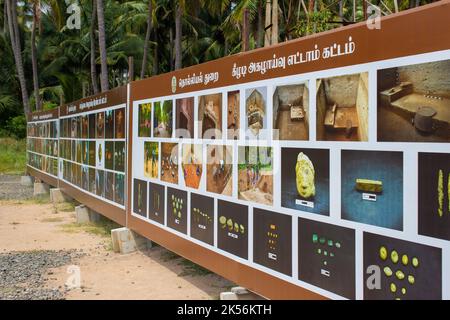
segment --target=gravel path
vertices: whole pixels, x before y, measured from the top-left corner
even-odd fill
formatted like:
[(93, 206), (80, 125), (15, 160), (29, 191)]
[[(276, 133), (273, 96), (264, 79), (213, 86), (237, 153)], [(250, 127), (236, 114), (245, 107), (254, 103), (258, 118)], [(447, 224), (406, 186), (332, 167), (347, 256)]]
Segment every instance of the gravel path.
[(83, 255), (75, 250), (63, 251), (65, 250), (53, 251), (36, 251), (12, 252), (0, 254), (0, 300), (57, 300), (64, 299), (66, 288), (60, 286), (57, 288), (46, 288), (44, 284), (48, 277), (53, 274), (49, 269), (55, 268), (67, 265)]
[(0, 200), (24, 200), (29, 199), (33, 197), (33, 186), (28, 187), (20, 184), (21, 177), (16, 175), (4, 175), (0, 174)]

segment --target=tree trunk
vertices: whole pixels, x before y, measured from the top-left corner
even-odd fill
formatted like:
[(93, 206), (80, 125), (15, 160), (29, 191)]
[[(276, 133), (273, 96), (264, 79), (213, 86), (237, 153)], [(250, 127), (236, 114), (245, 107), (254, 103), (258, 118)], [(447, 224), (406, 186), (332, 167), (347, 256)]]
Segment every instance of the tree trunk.
[(39, 91), (39, 85), (38, 72), (37, 57), (36, 40), (37, 18), (37, 10), (41, 10), (38, 8), (36, 2), (33, 5), (33, 17), (31, 37), (31, 51), (32, 67), (33, 81), (35, 101), (35, 110), (37, 111), (41, 110), (40, 96)]
[(20, 86), (21, 88), (22, 100), (25, 114), (29, 114), (30, 110), (28, 94), (24, 72), (22, 57), (21, 46), (18, 32), (18, 28), (16, 7), (16, 0), (5, 0), (7, 3), (7, 8), (8, 24), (11, 43), (16, 65), (19, 81)]
[(101, 91), (104, 92), (109, 90), (108, 73), (107, 63), (106, 40), (105, 30), (104, 11), (103, 0), (97, 0), (97, 12), (98, 20), (99, 42), (99, 47), (101, 62), (101, 74), (100, 78), (101, 86)]
[(93, 93), (98, 95), (99, 91), (97, 79), (96, 58), (95, 33), (95, 28), (97, 17), (97, 15), (96, 0), (92, 0), (92, 12), (90, 30), (90, 58), (91, 78)]
[(5, 0), (4, 3), (4, 24), (3, 29), (6, 34), (8, 28), (8, 24), (7, 7), (8, 9), (7, 2), (8, 0)]
[(353, 11), (353, 22), (356, 22), (356, 0), (353, 0), (353, 9), (352, 7)]
[(367, 20), (368, 16), (367, 18), (367, 5), (366, 0), (362, 0), (363, 6), (363, 12), (364, 20)]
[(395, 13), (398, 13), (399, 11), (398, 5), (398, 1), (397, 0), (393, 0)]
[(257, 48), (259, 48), (263, 46), (263, 35), (264, 31), (263, 20), (263, 7), (262, 9), (263, 3), (262, 5), (263, 0), (258, 0), (258, 7), (257, 28)]
[(158, 62), (159, 64), (158, 55), (158, 37), (156, 31), (154, 34), (154, 41), (156, 44), (154, 49), (153, 66), (152, 74), (155, 75), (157, 75), (159, 72), (159, 67)]
[(243, 13), (242, 32), (242, 51), (244, 52), (249, 50), (249, 25), (248, 12), (248, 8), (245, 8)]
[(266, 47), (271, 45), (271, 28), (269, 27), (271, 24), (272, 19), (271, 16), (271, 12), (272, 12), (271, 8), (271, 4), (270, 0), (268, 0), (266, 1), (265, 20), (265, 29), (264, 46)]
[(134, 58), (133, 56), (129, 56), (128, 59), (128, 81), (129, 83), (133, 81), (134, 81)]
[(278, 0), (272, 0), (272, 36), (271, 43), (272, 45), (277, 44), (278, 44), (279, 31), (278, 26), (278, 10), (279, 12)]
[(170, 71), (173, 71), (174, 69), (174, 46), (175, 46), (173, 38), (173, 28), (171, 27), (169, 31), (169, 37), (170, 47), (169, 51), (170, 59)]
[(181, 43), (182, 33), (182, 14), (183, 10), (182, 5), (178, 4), (176, 9), (175, 30), (175, 70), (181, 69), (182, 67), (182, 47)]
[(145, 77), (147, 68), (148, 53), (150, 36), (151, 35), (152, 23), (152, 11), (153, 13), (152, 2), (154, 0), (148, 0), (149, 2), (148, 12), (147, 23), (147, 27), (144, 45), (143, 56), (141, 69), (140, 78), (142, 79)]

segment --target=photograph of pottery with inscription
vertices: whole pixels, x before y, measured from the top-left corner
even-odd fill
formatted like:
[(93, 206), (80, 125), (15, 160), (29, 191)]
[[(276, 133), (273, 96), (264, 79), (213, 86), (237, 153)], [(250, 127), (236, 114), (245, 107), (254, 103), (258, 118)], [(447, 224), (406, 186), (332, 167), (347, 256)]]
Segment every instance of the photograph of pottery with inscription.
[(233, 147), (224, 145), (207, 145), (207, 191), (230, 196), (232, 195), (233, 187), (233, 176), (232, 172), (233, 162)]
[(273, 139), (278, 140), (309, 140), (309, 91), (307, 82), (302, 84), (288, 85), (276, 87), (273, 97)]
[(189, 98), (177, 99), (176, 102), (176, 113), (175, 118), (176, 124), (175, 128), (176, 130), (175, 137), (180, 138), (189, 138), (194, 139), (194, 96)]
[(324, 215), (329, 215), (330, 207), (330, 168), (329, 149), (288, 148), (281, 148), (281, 204), (283, 207)]
[(201, 139), (222, 139), (222, 93), (212, 94), (198, 97), (198, 137)]
[(259, 134), (263, 132), (260, 130), (267, 130), (268, 127), (267, 122), (267, 87), (258, 87), (260, 88), (248, 89), (245, 92), (246, 129), (246, 137), (249, 139), (254, 139), (263, 138), (267, 136)]
[(178, 184), (178, 176), (179, 158), (178, 143), (161, 143), (161, 180), (169, 183)]
[(244, 200), (267, 205), (272, 205), (273, 201), (273, 159), (272, 148), (270, 147), (239, 146), (238, 153), (238, 198)]
[(154, 112), (153, 116), (154, 118), (153, 137), (168, 138), (172, 138), (173, 118), (173, 100), (167, 100), (163, 102), (156, 102), (153, 104), (154, 108)]
[(201, 144), (182, 144), (182, 167), (184, 183), (186, 187), (197, 189), (199, 188), (203, 171), (203, 153)]
[[(442, 250), (439, 248), (393, 238), (365, 232), (363, 233), (364, 271), (364, 299), (381, 300), (438, 300), (442, 299)], [(366, 270), (374, 270), (374, 266), (380, 271), (381, 279), (378, 278), (379, 276), (378, 272), (366, 272)]]
[(403, 230), (403, 152), (388, 151), (341, 150), (341, 215), (342, 219), (398, 230)]
[(158, 178), (159, 168), (159, 143), (157, 142), (144, 142), (144, 176), (150, 178)]
[(317, 80), (316, 111), (316, 128), (317, 140), (326, 141), (368, 141), (368, 72), (363, 73), (326, 78)]
[(167, 187), (167, 209), (166, 207), (167, 214), (167, 226), (182, 233), (187, 234), (187, 192), (185, 191)]
[(217, 225), (217, 238), (218, 248), (245, 259), (248, 259), (248, 206), (226, 201), (218, 200), (218, 210), (217, 214), (218, 218)]
[(447, 240), (450, 240), (450, 154), (444, 153), (420, 153), (418, 155), (418, 220), (419, 234)]
[(151, 119), (152, 105), (153, 104), (149, 103), (138, 104), (138, 137), (151, 137)]
[(235, 140), (239, 139), (240, 121), (240, 90), (232, 91), (227, 93), (227, 138), (231, 140)]
[(194, 193), (191, 193), (191, 202), (190, 200), (191, 208), (190, 212), (191, 216), (190, 220), (191, 224), (190, 228), (191, 232), (190, 235), (194, 238), (209, 244), (212, 245), (214, 244), (214, 198), (209, 197)]
[(301, 280), (337, 294), (349, 299), (355, 299), (355, 230), (339, 226), (306, 219), (298, 218), (298, 278)]
[(378, 70), (378, 111), (377, 115), (378, 123), (378, 141), (432, 142), (450, 142), (450, 83), (449, 79), (450, 69), (450, 60), (431, 62)]

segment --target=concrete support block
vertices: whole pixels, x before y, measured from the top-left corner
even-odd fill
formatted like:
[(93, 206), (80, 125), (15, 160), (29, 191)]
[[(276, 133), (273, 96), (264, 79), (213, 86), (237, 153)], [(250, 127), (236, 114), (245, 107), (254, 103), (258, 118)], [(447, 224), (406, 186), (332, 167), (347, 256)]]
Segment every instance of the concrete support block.
[(79, 224), (83, 224), (97, 222), (101, 219), (101, 215), (85, 206), (86, 205), (81, 205), (76, 207), (75, 208), (76, 218), (76, 222)]
[(33, 186), (34, 181), (34, 177), (32, 176), (21, 176), (21, 185), (26, 186)]
[(238, 295), (232, 292), (221, 292), (220, 295), (220, 300), (239, 300)]
[(152, 247), (152, 242), (136, 233), (125, 227), (120, 228), (111, 230), (112, 244), (114, 252), (125, 254), (133, 252), (139, 249), (148, 249)]
[(235, 287), (231, 288), (230, 292), (224, 292), (220, 293), (220, 300), (264, 300), (264, 298), (254, 293), (249, 291), (245, 288), (241, 287)]
[(54, 189), (50, 189), (50, 199), (54, 204), (59, 203), (68, 202), (72, 200), (69, 196), (65, 195), (59, 188), (52, 188)]
[(35, 182), (34, 185), (34, 191), (33, 195), (35, 196), (48, 194), (49, 192), (49, 185), (46, 184), (41, 182)]

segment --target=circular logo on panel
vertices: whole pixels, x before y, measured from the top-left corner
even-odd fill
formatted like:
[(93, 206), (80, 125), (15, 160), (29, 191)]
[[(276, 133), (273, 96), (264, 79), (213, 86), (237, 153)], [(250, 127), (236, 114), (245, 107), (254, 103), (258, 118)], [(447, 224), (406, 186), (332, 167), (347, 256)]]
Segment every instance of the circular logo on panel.
[(177, 88), (177, 80), (175, 76), (173, 76), (172, 79), (172, 84), (171, 82), (172, 88), (172, 93), (175, 93)]

